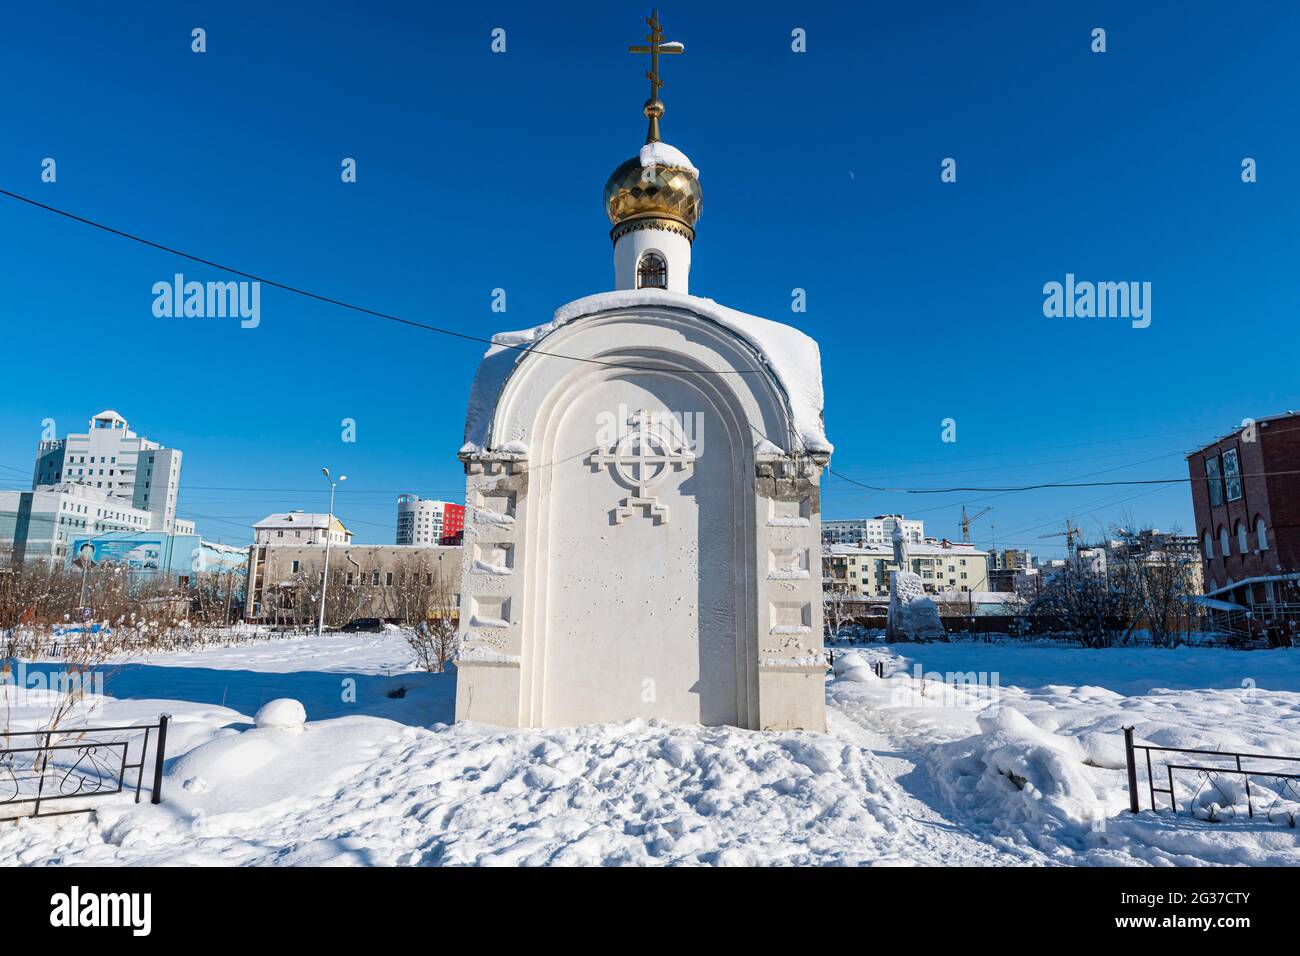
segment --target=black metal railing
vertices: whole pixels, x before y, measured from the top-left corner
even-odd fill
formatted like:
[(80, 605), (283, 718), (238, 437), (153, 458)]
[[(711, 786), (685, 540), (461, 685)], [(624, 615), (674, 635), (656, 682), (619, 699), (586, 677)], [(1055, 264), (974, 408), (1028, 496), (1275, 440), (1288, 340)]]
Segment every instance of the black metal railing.
[[(1294, 829), (1300, 810), (1300, 773), (1287, 772), (1273, 767), (1260, 767), (1260, 763), (1281, 764), (1300, 770), (1300, 757), (1190, 748), (1161, 747), (1134, 743), (1132, 726), (1124, 726), (1124, 731), (1130, 811), (1135, 814), (1140, 812), (1140, 792), (1138, 784), (1138, 750), (1143, 752), (1150, 803), (1153, 811), (1160, 809), (1157, 794), (1167, 794), (1170, 809), (1177, 815), (1178, 803), (1175, 787), (1175, 773), (1196, 773), (1199, 783), (1187, 802), (1187, 812), (1194, 817), (1197, 798), (1210, 786), (1224, 798), (1220, 808), (1235, 816), (1235, 800), (1217, 783), (1221, 777), (1238, 777), (1243, 781), (1248, 815), (1252, 819), (1256, 816), (1251, 780), (1270, 782), (1273, 799), (1265, 811), (1265, 818), (1271, 822), (1277, 812)], [(1153, 754), (1195, 755), (1190, 757), (1176, 757), (1153, 763)], [(1165, 777), (1159, 781), (1169, 786), (1157, 786), (1158, 766), (1164, 769)], [(1217, 822), (1215, 814), (1207, 814), (1211, 822)], [(1284, 803), (1289, 798), (1291, 805)]]
[(128, 775), (135, 771), (134, 792), (136, 804), (140, 801), (151, 738), (155, 741), (151, 795), (151, 803), (161, 803), (163, 768), (169, 715), (161, 715), (156, 724), (0, 732), (0, 812), (11, 811), (12, 815), (0, 817), (2, 823), (29, 817), (42, 817), (89, 812), (94, 806), (79, 806), (63, 810), (63, 801), (104, 797), (131, 791)]

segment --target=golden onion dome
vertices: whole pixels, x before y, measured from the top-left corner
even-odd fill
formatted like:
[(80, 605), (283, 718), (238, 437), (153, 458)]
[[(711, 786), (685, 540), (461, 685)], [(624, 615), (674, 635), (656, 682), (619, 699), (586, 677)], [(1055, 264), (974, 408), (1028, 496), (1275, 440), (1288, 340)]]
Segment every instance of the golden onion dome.
[(702, 194), (697, 171), (684, 154), (665, 143), (656, 140), (645, 145), (638, 154), (620, 165), (610, 176), (605, 185), (604, 198), (606, 211), (616, 230), (629, 220), (664, 219), (675, 221), (687, 227), (693, 239), (693, 227), (701, 215)]

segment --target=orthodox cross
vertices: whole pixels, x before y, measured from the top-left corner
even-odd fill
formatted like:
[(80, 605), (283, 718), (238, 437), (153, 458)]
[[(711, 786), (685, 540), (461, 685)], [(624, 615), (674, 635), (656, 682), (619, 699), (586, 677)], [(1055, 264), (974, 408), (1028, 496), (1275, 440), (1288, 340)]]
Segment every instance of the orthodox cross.
[(659, 75), (659, 54), (683, 54), (684, 44), (674, 41), (664, 42), (662, 29), (656, 9), (645, 21), (650, 28), (650, 32), (646, 39), (647, 45), (630, 46), (627, 52), (639, 54), (649, 54), (651, 59), (651, 69), (645, 74), (650, 84), (650, 95), (642, 109), (649, 122), (646, 144), (659, 141), (659, 118), (663, 115), (664, 106), (658, 95), (659, 89), (664, 85)]
[(687, 445), (672, 416), (666, 413), (652, 414), (642, 409), (631, 416), (628, 423), (632, 426), (610, 450), (598, 450), (589, 457), (588, 463), (595, 471), (608, 466), (622, 483), (635, 490), (636, 494), (625, 498), (611, 514), (613, 523), (618, 524), (633, 514), (636, 507), (644, 507), (658, 525), (669, 521), (669, 507), (651, 494), (651, 489), (665, 478), (670, 471), (680, 471), (693, 465), (697, 457)]

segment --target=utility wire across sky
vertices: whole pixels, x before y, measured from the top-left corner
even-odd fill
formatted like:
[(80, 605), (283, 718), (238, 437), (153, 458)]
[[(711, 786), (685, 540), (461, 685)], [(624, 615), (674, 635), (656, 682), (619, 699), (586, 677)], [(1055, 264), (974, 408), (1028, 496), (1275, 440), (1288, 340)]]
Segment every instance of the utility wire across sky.
[[(0, 195), (129, 241), (303, 297), (371, 317), (442, 335), (542, 356), (642, 371), (649, 367), (544, 351), (525, 345), (496, 342), (491, 338), (416, 321), (349, 302), (227, 265), (47, 204), (0, 187)], [(935, 487), (914, 487), (875, 484), (850, 477), (827, 466), (828, 475), (865, 491), (883, 494), (938, 495), (965, 493), (1001, 495), (1051, 489), (1147, 486), (1169, 486), (1211, 479), (1194, 477), (1056, 481), (1001, 485), (958, 485)], [(231, 486), (193, 486), (193, 490), (298, 494), (312, 489), (235, 487)], [(734, 370), (692, 370), (697, 374), (757, 374), (759, 369)], [(1242, 479), (1297, 474), (1300, 470), (1241, 475)], [(364, 489), (347, 489), (350, 494), (392, 494), (397, 492), (368, 491)], [(1137, 462), (1108, 470), (1120, 470), (1145, 462)], [(222, 520), (214, 516), (203, 516), (210, 520)], [(13, 466), (0, 466), (18, 472)]]
[[(489, 338), (419, 322), (351, 303), (274, 280), (205, 258), (81, 216), (0, 187), (0, 194), (15, 200), (128, 240), (290, 293), (380, 319), (439, 334), (521, 352), (615, 368), (644, 371), (657, 371), (656, 367), (629, 364), (543, 351), (526, 345), (502, 343)], [(687, 369), (678, 372), (705, 375), (758, 374), (760, 369), (719, 370)]]

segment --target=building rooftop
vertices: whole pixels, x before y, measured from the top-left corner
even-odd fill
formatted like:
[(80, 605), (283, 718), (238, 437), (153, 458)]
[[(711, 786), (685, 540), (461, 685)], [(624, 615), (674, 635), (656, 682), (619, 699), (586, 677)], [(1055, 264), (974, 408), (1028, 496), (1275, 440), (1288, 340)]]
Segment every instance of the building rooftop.
[[(1184, 456), (1186, 458), (1202, 453), (1205, 449), (1237, 434), (1249, 426), (1251, 422), (1247, 421), (1208, 441), (1204, 442), (1195, 449)], [(1273, 423), (1294, 418), (1300, 417), (1300, 412), (1293, 410), (1253, 420), (1254, 425), (1265, 430)]]
[[(908, 556), (933, 556), (945, 554), (963, 556), (987, 556), (989, 552), (975, 548), (973, 544), (957, 542), (937, 543), (908, 543), (907, 548)], [(831, 554), (879, 556), (893, 558), (893, 549), (891, 545), (879, 544), (853, 545), (835, 544), (828, 547), (826, 553)]]
[[(310, 529), (326, 529), (329, 525), (330, 515), (322, 513), (307, 513), (300, 510), (286, 513), (274, 513), (257, 522), (253, 525), (254, 529), (280, 529), (287, 528)], [(336, 514), (332, 519), (343, 527), (341, 520)]]

